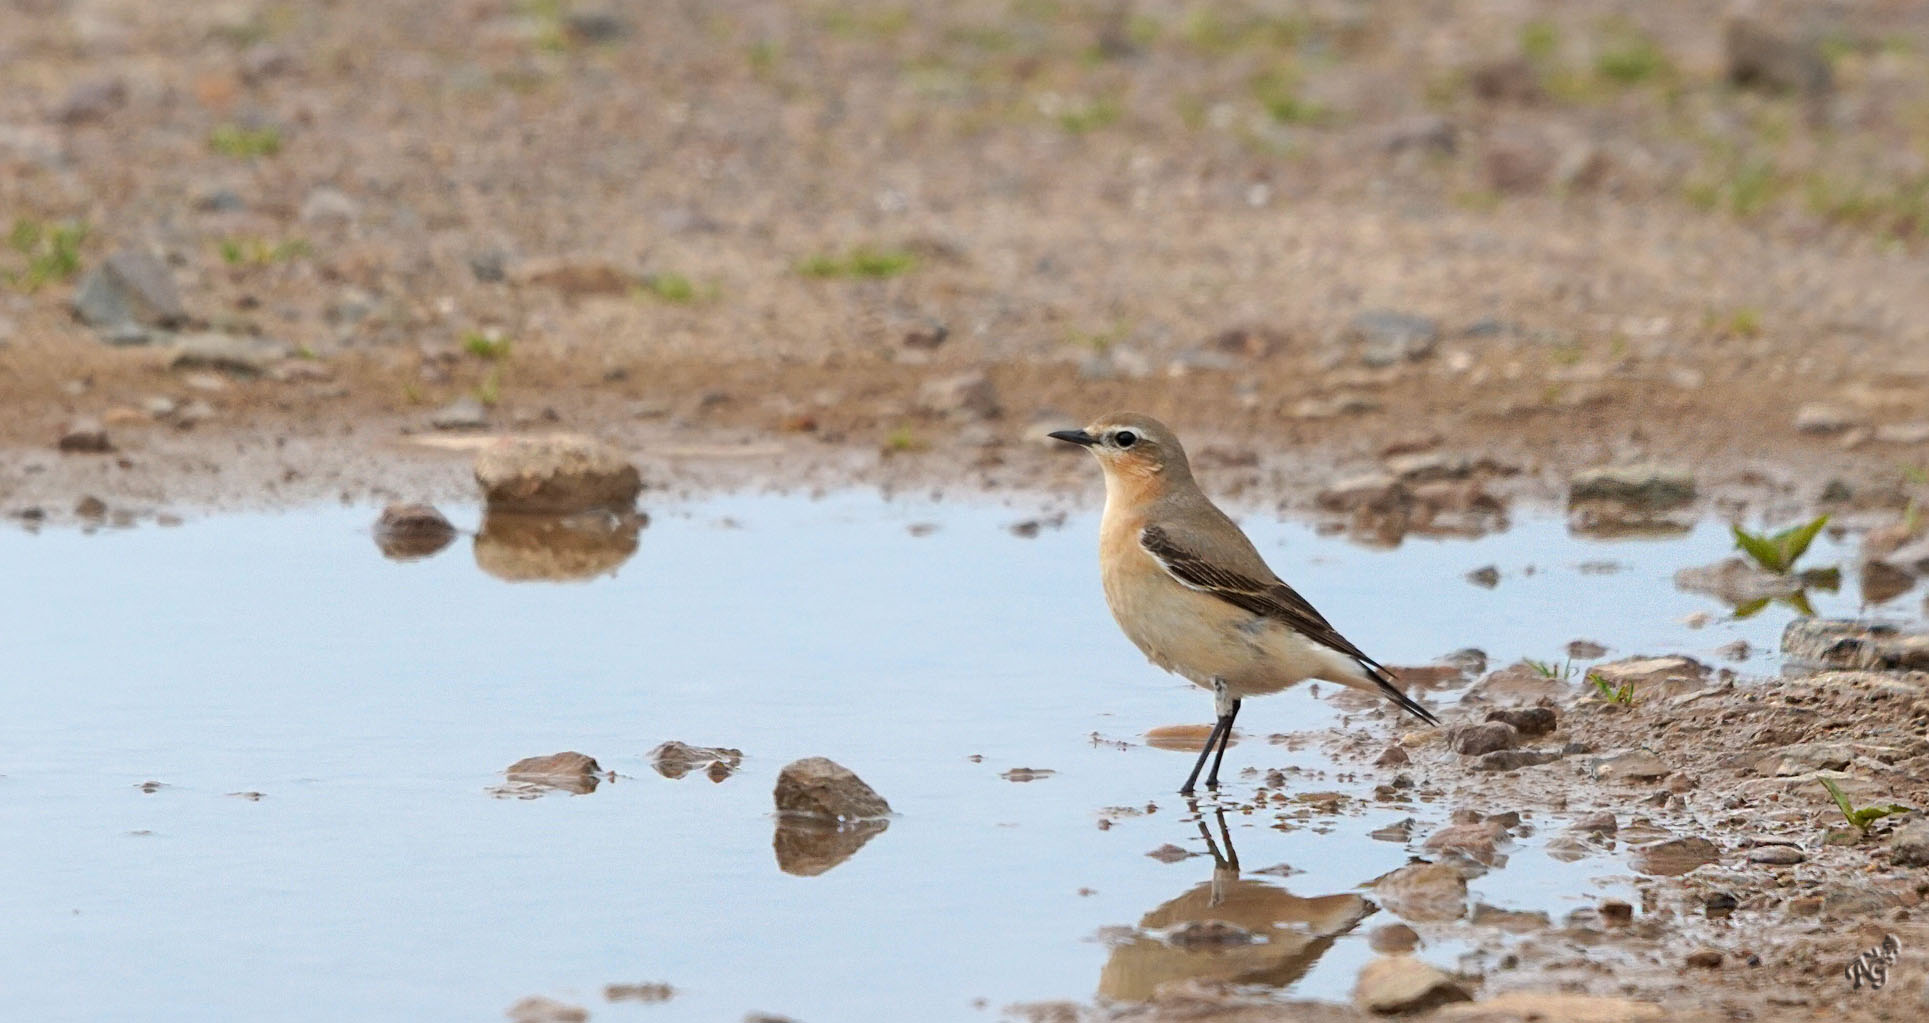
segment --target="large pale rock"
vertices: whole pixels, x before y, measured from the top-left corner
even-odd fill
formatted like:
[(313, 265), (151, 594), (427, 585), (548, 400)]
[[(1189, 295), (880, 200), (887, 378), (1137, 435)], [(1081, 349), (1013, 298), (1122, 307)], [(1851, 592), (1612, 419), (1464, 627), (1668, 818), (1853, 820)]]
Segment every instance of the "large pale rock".
[(1419, 922), (1435, 922), (1459, 919), (1466, 911), (1467, 883), (1460, 872), (1444, 864), (1415, 862), (1396, 869), (1373, 881), (1374, 892), (1388, 909), (1404, 920)]
[(505, 438), (478, 451), (474, 471), (490, 511), (528, 513), (563, 514), (596, 509), (629, 511), (642, 487), (639, 471), (621, 451), (603, 442), (582, 435), (558, 434), (549, 436)]
[(1355, 1004), (1368, 1011), (1381, 1014), (1402, 1014), (1422, 1011), (1450, 1003), (1470, 1001), (1470, 994), (1448, 974), (1409, 955), (1392, 955), (1376, 958), (1363, 967), (1357, 979), (1353, 994)]
[(1781, 651), (1797, 661), (1839, 669), (1864, 670), (1929, 670), (1929, 632), (1907, 632), (1891, 624), (1835, 619), (1800, 618), (1791, 622), (1783, 631)]
[(887, 817), (892, 811), (887, 802), (855, 773), (827, 758), (811, 757), (792, 762), (780, 771), (774, 791), (775, 808), (782, 814), (815, 818), (834, 822), (863, 820)]

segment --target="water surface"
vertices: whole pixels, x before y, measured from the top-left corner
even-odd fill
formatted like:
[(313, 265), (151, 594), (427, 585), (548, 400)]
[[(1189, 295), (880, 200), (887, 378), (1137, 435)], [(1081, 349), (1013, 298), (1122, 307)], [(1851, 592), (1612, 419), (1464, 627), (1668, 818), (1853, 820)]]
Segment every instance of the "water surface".
[[(1167, 843), (1205, 854), (1199, 822), (1173, 794), (1191, 757), (1142, 744), (1148, 727), (1209, 720), (1210, 697), (1150, 667), (1115, 631), (1097, 591), (1092, 515), (1023, 538), (1005, 528), (1026, 514), (990, 504), (915, 502), (849, 493), (828, 498), (738, 497), (660, 508), (621, 567), (583, 583), (507, 582), (479, 570), (467, 537), (433, 558), (390, 562), (371, 543), (372, 509), (332, 508), (99, 532), (0, 532), (6, 671), (0, 675), (0, 912), (12, 937), (0, 973), (10, 1015), (25, 1019), (489, 1019), (530, 993), (589, 1007), (594, 1019), (729, 1020), (758, 1009), (803, 1019), (983, 1020), (1013, 1001), (1129, 994), (1148, 978), (1202, 972), (1201, 959), (1115, 929), (1171, 927), (1211, 898), (1212, 856), (1166, 862), (1144, 854)], [(1667, 541), (1590, 542), (1545, 519), (1477, 540), (1410, 541), (1391, 551), (1367, 550), (1292, 523), (1247, 523), (1272, 563), (1356, 642), (1388, 664), (1422, 663), (1461, 647), (1558, 661), (1568, 639), (1596, 639), (1614, 653), (1712, 652), (1737, 637), (1772, 652), (1787, 609), (1695, 628), (1683, 620), (1724, 608), (1669, 585), (1674, 569), (1723, 557), (1730, 541), (1716, 525)], [(1344, 998), (1384, 911), (1359, 921), (1347, 899), (1411, 850), (1366, 834), (1410, 813), (1367, 808), (1284, 832), (1262, 815), (1228, 818), (1244, 875), (1219, 877), (1221, 893), (1287, 924), (1249, 973), (1296, 996)], [(781, 764), (823, 754), (853, 768), (891, 801), (899, 816), (848, 859), (813, 877), (777, 869), (769, 790)], [(1623, 886), (1626, 867), (1611, 858), (1564, 864), (1529, 847), (1472, 887), (1478, 901), (1560, 914)], [(1318, 752), (1265, 744), (1265, 734), (1320, 728), (1337, 715), (1305, 688), (1249, 704), (1227, 768), (1327, 767)], [(504, 800), (488, 794), (513, 760), (580, 749), (620, 775), (587, 795)], [(657, 776), (643, 754), (664, 739), (742, 748), (742, 772), (722, 782)], [(666, 1003), (605, 1002), (603, 986), (660, 981), (677, 989)], [(1490, 591), (1462, 577), (1491, 562), (1503, 577)], [(1817, 595), (1822, 613), (1853, 611), (1851, 596)], [(1019, 766), (1057, 772), (1023, 784), (1000, 777)], [(1381, 778), (1346, 785), (1305, 777), (1363, 795)], [(1814, 563), (1844, 555), (1824, 541)], [(1744, 666), (1773, 672), (1772, 653)]]

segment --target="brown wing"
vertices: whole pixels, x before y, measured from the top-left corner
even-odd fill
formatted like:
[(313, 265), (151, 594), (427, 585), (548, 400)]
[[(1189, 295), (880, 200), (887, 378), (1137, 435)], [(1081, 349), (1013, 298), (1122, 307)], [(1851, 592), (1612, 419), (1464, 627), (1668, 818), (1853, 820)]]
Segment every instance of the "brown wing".
[(1257, 580), (1243, 574), (1215, 566), (1179, 546), (1161, 526), (1147, 526), (1140, 533), (1140, 543), (1170, 574), (1189, 587), (1210, 594), (1253, 614), (1277, 620), (1310, 639), (1355, 658), (1376, 670), (1385, 670), (1338, 632), (1309, 602), (1283, 582)]
[(1297, 592), (1280, 580), (1259, 580), (1242, 573), (1216, 566), (1180, 546), (1162, 527), (1148, 526), (1140, 532), (1140, 543), (1175, 579), (1195, 590), (1209, 594), (1256, 615), (1281, 622), (1302, 635), (1359, 661), (1373, 678), (1380, 692), (1394, 703), (1430, 724), (1438, 724), (1437, 718), (1395, 686), (1392, 674), (1345, 638)]

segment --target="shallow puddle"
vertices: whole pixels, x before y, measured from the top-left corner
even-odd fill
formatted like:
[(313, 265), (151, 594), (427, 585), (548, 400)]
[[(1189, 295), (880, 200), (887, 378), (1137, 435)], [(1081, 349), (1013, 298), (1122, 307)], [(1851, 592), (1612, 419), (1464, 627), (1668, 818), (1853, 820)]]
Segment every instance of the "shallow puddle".
[[(1012, 1001), (1139, 997), (1164, 979), (1202, 975), (1279, 986), (1299, 997), (1343, 998), (1370, 952), (1365, 932), (1393, 918), (1360, 885), (1402, 864), (1452, 807), (1382, 808), (1367, 798), (1381, 776), (1340, 776), (1312, 742), (1268, 743), (1268, 734), (1323, 729), (1340, 716), (1308, 688), (1251, 703), (1228, 761), (1234, 804), (1270, 769), (1287, 769), (1290, 791), (1333, 790), (1353, 797), (1284, 831), (1268, 813), (1193, 814), (1175, 794), (1192, 755), (1146, 744), (1149, 728), (1206, 721), (1210, 698), (1145, 664), (1110, 623), (1096, 581), (1093, 516), (1012, 531), (1028, 514), (1008, 507), (839, 497), (740, 497), (663, 508), (616, 556), (565, 552), (589, 582), (504, 581), (543, 575), (541, 556), (464, 537), (434, 556), (386, 560), (369, 535), (370, 508), (208, 518), (172, 528), (0, 533), (7, 712), (0, 724), (0, 913), (13, 937), (0, 968), (10, 1014), (21, 1018), (490, 1019), (527, 994), (589, 1007), (594, 1019), (719, 1020), (758, 1010), (811, 1019), (984, 1019)], [(1360, 645), (1391, 665), (1418, 664), (1471, 645), (1500, 665), (1524, 655), (1558, 664), (1570, 639), (1600, 642), (1612, 656), (1682, 652), (1708, 660), (1737, 638), (1757, 649), (1745, 672), (1771, 673), (1785, 606), (1735, 621), (1713, 600), (1674, 589), (1673, 571), (1726, 556), (1731, 541), (1717, 524), (1666, 540), (1603, 542), (1571, 537), (1559, 520), (1526, 520), (1502, 535), (1367, 550), (1292, 523), (1248, 521), (1273, 565)], [(1561, 915), (1627, 889), (1630, 866), (1614, 853), (1567, 862), (1537, 848), (1538, 834), (1471, 886), (1473, 902)], [(780, 833), (770, 811), (775, 771), (811, 754), (835, 758), (876, 787), (899, 813), (885, 828)], [(501, 798), (506, 765), (567, 749), (589, 754), (617, 776), (577, 795)], [(743, 750), (737, 771), (659, 775), (644, 754), (665, 739)], [(1229, 920), (1270, 940), (1219, 948), (1205, 920)], [(668, 1001), (604, 995), (608, 984), (672, 986)], [(1854, 613), (1852, 594), (1810, 594), (1822, 614)], [(1489, 563), (1501, 574), (1491, 590), (1464, 578)], [(1387, 722), (1354, 715), (1351, 726), (1391, 735)], [(1849, 559), (1824, 540), (1810, 562)]]

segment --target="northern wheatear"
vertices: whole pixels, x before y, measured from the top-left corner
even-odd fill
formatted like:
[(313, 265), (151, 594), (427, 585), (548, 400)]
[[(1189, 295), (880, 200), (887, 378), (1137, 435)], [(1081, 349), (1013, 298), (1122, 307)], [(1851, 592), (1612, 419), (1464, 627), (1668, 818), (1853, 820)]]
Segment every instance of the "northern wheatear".
[(1134, 413), (1112, 413), (1081, 429), (1052, 432), (1052, 438), (1086, 447), (1105, 470), (1106, 500), (1100, 531), (1101, 578), (1107, 602), (1124, 633), (1155, 664), (1214, 692), (1217, 721), (1180, 793), (1191, 793), (1208, 756), (1218, 749), (1205, 785), (1213, 788), (1243, 698), (1277, 692), (1307, 679), (1322, 679), (1382, 696), (1430, 724), (1438, 724), (1434, 715), (1394, 686), (1391, 674), (1344, 637), (1298, 593), (1276, 577), (1243, 531), (1200, 491), (1178, 438), (1158, 420)]

